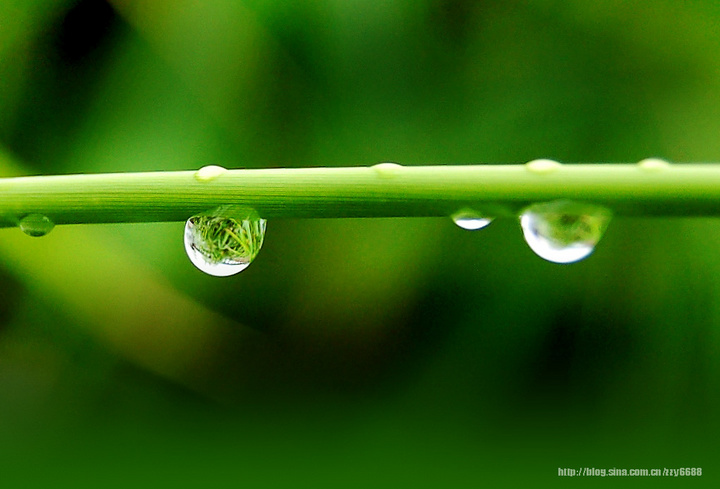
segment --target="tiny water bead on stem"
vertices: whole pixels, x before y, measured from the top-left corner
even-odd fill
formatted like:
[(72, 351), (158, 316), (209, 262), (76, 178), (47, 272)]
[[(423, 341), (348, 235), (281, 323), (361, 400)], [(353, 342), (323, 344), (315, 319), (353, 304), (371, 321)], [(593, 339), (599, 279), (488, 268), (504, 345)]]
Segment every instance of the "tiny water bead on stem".
[(670, 163), (664, 160), (656, 158), (648, 158), (638, 162), (638, 167), (643, 171), (652, 173), (664, 171), (670, 168)]
[(550, 174), (559, 170), (562, 166), (562, 164), (556, 161), (548, 159), (536, 159), (529, 162), (525, 164), (526, 169), (531, 172), (536, 174), (543, 175)]
[(21, 231), (29, 236), (36, 237), (41, 237), (46, 235), (53, 229), (55, 225), (48, 217), (41, 214), (30, 214), (20, 219), (18, 226)]
[(186, 252), (191, 262), (200, 270), (210, 275), (222, 277), (233, 275), (245, 270), (255, 258), (263, 244), (266, 227), (266, 220), (259, 218), (254, 210), (231, 206), (222, 206), (205, 213), (191, 217), (186, 223), (184, 233), (184, 243)]
[(213, 165), (209, 165), (203, 167), (196, 171), (194, 176), (197, 181), (202, 182), (208, 182), (214, 180), (228, 171), (222, 166)]
[(379, 163), (371, 167), (376, 173), (376, 174), (382, 178), (389, 179), (394, 177), (403, 169), (402, 165), (392, 162), (385, 162), (383, 163)]

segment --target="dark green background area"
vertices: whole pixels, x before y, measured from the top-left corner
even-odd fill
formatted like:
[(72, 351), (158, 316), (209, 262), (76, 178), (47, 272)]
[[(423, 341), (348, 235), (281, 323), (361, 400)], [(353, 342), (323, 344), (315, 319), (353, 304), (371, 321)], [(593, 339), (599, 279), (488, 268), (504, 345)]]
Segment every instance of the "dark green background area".
[[(448, 219), (271, 220), (261, 253), (248, 271), (224, 280), (203, 275), (184, 256), (181, 223), (61, 227), (43, 238), (29, 238), (16, 229), (0, 230), (0, 485), (11, 487), (553, 487), (608, 484), (693, 486), (717, 480), (720, 421), (720, 221), (713, 219), (614, 219), (592, 257), (574, 265), (555, 265), (539, 259), (524, 245), (517, 221), (501, 219), (477, 233), (461, 230)], [(571, 162), (633, 162), (651, 155), (675, 161), (720, 161), (720, 8), (716, 1), (494, 1), (428, 0), (214, 1), (125, 0), (99, 1), (3, 0), (0, 4), (0, 175), (17, 175), (194, 169), (209, 164), (238, 168), (370, 165), (387, 160), (407, 164), (519, 163), (542, 157)], [(600, 480), (558, 477), (558, 468), (703, 468), (701, 478)]]

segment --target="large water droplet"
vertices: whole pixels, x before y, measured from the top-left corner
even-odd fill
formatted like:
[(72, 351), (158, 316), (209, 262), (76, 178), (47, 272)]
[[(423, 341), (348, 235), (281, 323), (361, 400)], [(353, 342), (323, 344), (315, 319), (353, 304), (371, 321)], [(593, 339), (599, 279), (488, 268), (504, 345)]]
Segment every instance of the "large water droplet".
[(259, 218), (254, 211), (235, 207), (221, 207), (210, 212), (192, 217), (186, 222), (184, 234), (184, 243), (187, 255), (196, 267), (207, 274), (215, 276), (229, 276), (240, 272), (247, 268), (256, 256), (262, 246), (266, 229), (266, 220)]
[(207, 182), (215, 179), (228, 171), (223, 167), (215, 165), (209, 165), (201, 168), (195, 172), (195, 179), (201, 182)]
[(474, 210), (467, 208), (465, 208), (451, 215), (451, 217), (455, 224), (460, 227), (467, 230), (476, 230), (484, 228), (492, 222), (492, 218), (484, 216)]
[(594, 205), (563, 200), (532, 205), (524, 210), (520, 217), (520, 221), (526, 242), (537, 255), (546, 260), (557, 263), (572, 263), (583, 259), (590, 255), (603, 234), (611, 217), (611, 212), (606, 208)]
[(55, 225), (48, 217), (41, 214), (35, 214), (29, 214), (21, 219), (18, 224), (21, 231), (30, 236), (39, 237), (46, 235), (53, 229)]

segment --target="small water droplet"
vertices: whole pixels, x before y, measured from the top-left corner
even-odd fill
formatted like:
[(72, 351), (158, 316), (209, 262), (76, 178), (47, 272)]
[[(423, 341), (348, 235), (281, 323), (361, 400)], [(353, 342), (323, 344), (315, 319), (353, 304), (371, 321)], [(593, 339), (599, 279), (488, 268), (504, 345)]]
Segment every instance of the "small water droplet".
[(526, 242), (537, 255), (546, 260), (557, 263), (572, 263), (583, 259), (590, 255), (603, 234), (611, 217), (611, 212), (604, 207), (563, 200), (545, 203), (535, 204), (525, 209), (520, 217), (520, 222)]
[(659, 172), (671, 167), (670, 163), (664, 160), (656, 158), (648, 158), (641, 160), (638, 164), (639, 168), (647, 172)]
[(226, 169), (220, 166), (214, 165), (209, 165), (203, 167), (196, 171), (194, 176), (197, 181), (203, 182), (207, 182), (215, 179), (223, 174), (228, 171)]
[(55, 224), (46, 216), (34, 213), (26, 216), (21, 219), (18, 224), (21, 231), (30, 236), (35, 237), (40, 237), (46, 235), (54, 228)]
[(266, 220), (259, 218), (254, 211), (238, 207), (225, 206), (206, 213), (191, 217), (186, 223), (184, 233), (184, 242), (186, 253), (193, 264), (202, 271), (212, 276), (229, 276), (240, 272), (247, 268), (256, 256), (262, 246), (266, 229)]
[(533, 173), (540, 174), (549, 174), (554, 172), (561, 168), (562, 164), (556, 161), (548, 159), (537, 159), (529, 162), (525, 164), (526, 168)]
[(403, 168), (402, 166), (396, 163), (388, 162), (384, 162), (372, 166), (372, 168), (380, 177), (385, 178), (391, 178), (397, 175), (397, 172)]
[(485, 216), (469, 208), (465, 208), (451, 215), (451, 218), (456, 225), (467, 230), (479, 230), (489, 225), (493, 219)]

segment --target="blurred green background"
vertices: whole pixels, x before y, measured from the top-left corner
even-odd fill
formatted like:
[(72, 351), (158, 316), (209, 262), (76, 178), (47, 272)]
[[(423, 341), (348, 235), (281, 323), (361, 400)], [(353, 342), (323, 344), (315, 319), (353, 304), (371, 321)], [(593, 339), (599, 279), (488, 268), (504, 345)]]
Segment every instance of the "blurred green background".
[[(247, 272), (225, 279), (204, 276), (184, 256), (181, 223), (58, 227), (45, 238), (31, 238), (14, 229), (0, 230), (0, 476), (7, 487), (439, 487), (556, 486), (607, 481), (558, 477), (558, 468), (703, 468), (702, 484), (716, 478), (720, 398), (720, 220), (710, 219), (615, 219), (592, 257), (575, 265), (554, 265), (537, 258), (524, 244), (516, 221), (499, 220), (481, 232), (462, 231), (448, 219), (271, 220), (262, 252)], [(518, 163), (541, 157), (568, 162), (632, 162), (652, 155), (676, 161), (720, 161), (720, 4), (715, 1), (606, 1), (320, 0), (314, 1), (0, 0), (0, 176), (20, 175), (194, 169), (211, 163), (233, 168), (371, 165), (385, 160), (413, 164)], [(653, 484), (690, 482), (652, 479)], [(612, 483), (639, 484), (629, 477)]]

